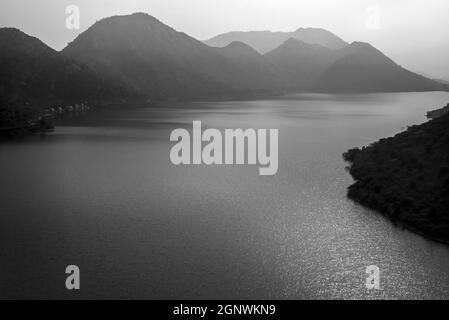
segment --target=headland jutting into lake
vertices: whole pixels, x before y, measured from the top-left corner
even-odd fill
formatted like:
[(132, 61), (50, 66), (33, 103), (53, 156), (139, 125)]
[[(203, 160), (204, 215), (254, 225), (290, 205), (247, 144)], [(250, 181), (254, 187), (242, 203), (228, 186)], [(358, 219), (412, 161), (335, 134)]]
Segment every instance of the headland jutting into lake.
[(348, 197), (357, 202), (369, 208), (379, 211), (393, 221), (413, 231), (440, 242), (449, 243), (449, 113), (443, 112), (444, 108), (437, 112), (430, 113), (441, 115), (423, 124), (409, 127), (405, 132), (400, 133), (393, 137), (382, 139), (366, 147), (352, 149), (343, 154), (344, 159), (350, 163), (348, 170), (356, 182), (348, 188)]

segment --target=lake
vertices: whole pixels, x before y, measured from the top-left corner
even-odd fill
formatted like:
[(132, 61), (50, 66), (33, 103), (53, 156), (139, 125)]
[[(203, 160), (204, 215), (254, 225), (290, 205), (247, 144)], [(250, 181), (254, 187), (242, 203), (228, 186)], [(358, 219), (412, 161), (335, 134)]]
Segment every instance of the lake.
[[(54, 133), (0, 143), (0, 298), (60, 298), (241, 299), (408, 299), (449, 298), (449, 246), (436, 243), (395, 226), (381, 215), (362, 207), (347, 199), (346, 190), (352, 181), (341, 155), (349, 148), (366, 145), (404, 130), (406, 126), (424, 122), (426, 111), (441, 107), (449, 102), (448, 92), (354, 95), (299, 94), (270, 100), (155, 104), (148, 106), (114, 106), (91, 111), (84, 116), (60, 121)], [(274, 128), (279, 130), (279, 170), (275, 176), (259, 176), (258, 165), (198, 166), (175, 166), (170, 161), (170, 132), (177, 128), (192, 129), (192, 120), (201, 120), (205, 128)], [(65, 287), (65, 268), (73, 263), (81, 269), (81, 291), (68, 291)], [(369, 264), (380, 267), (380, 290), (366, 290), (366, 268)]]

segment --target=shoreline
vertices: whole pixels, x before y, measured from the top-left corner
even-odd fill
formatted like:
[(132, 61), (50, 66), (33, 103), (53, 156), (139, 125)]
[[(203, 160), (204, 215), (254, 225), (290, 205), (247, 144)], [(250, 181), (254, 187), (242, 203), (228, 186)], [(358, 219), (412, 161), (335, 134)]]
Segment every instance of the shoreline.
[(407, 130), (399, 133), (392, 137), (383, 138), (364, 147), (347, 150), (343, 155), (343, 159), (350, 165), (346, 168), (355, 181), (347, 188), (347, 198), (386, 217), (393, 223), (433, 241), (449, 245), (449, 164), (447, 160), (449, 156), (449, 113), (442, 113), (440, 116), (418, 125), (409, 126)]
[(380, 209), (375, 208), (368, 206), (357, 200), (349, 196), (348, 195), (348, 199), (349, 199), (358, 205), (362, 206), (364, 208), (372, 211), (376, 214), (380, 214), (387, 219), (397, 228), (401, 228), (408, 231), (420, 236), (428, 240), (441, 244), (445, 245), (449, 245), (449, 239), (442, 238), (437, 236), (435, 236), (430, 233), (423, 231), (417, 227), (414, 227), (412, 224), (408, 223), (404, 220), (398, 219), (399, 220), (394, 220)]
[(442, 239), (431, 235), (422, 231), (419, 230), (419, 229), (407, 224), (407, 223), (400, 221), (401, 226), (405, 229), (418, 235), (422, 236), (422, 237), (435, 242), (446, 245), (449, 245), (449, 240)]

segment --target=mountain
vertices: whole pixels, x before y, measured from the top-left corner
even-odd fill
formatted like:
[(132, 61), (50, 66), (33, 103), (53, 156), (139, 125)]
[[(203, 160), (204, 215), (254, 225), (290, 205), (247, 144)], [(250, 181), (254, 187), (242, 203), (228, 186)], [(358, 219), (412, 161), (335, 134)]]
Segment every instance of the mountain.
[(302, 41), (290, 38), (279, 47), (265, 54), (266, 59), (278, 73), (283, 80), (283, 87), (290, 90), (334, 92), (385, 92), (446, 90), (446, 85), (411, 72), (401, 67), (375, 48), (367, 43), (355, 42), (339, 50), (333, 50), (320, 45), (306, 43)]
[(96, 23), (79, 36), (62, 51), (64, 55), (87, 65), (98, 72), (114, 78), (121, 84), (129, 87), (143, 95), (153, 99), (222, 97), (243, 95), (247, 95), (269, 89), (274, 85), (269, 73), (258, 72), (254, 74), (248, 72), (251, 68), (243, 68), (236, 62), (246, 58), (238, 56), (242, 51), (254, 57), (254, 64), (260, 58), (246, 48), (241, 48), (235, 45), (219, 50), (210, 47), (184, 33), (176, 31), (153, 17), (142, 12), (130, 15), (109, 17)]
[(336, 59), (336, 55), (335, 51), (320, 45), (306, 43), (300, 40), (290, 38), (280, 46), (264, 55), (268, 63), (270, 63), (284, 81), (284, 87), (292, 89), (307, 89), (311, 87), (324, 72)]
[(322, 91), (329, 92), (396, 92), (445, 90), (447, 89), (444, 85), (440, 83), (409, 71), (401, 67), (381, 52), (369, 44), (361, 42), (354, 42), (349, 45), (337, 51), (335, 56), (339, 57), (321, 76), (316, 83), (315, 87)]
[(332, 33), (326, 30), (318, 28), (299, 28), (298, 30), (291, 32), (252, 31), (246, 32), (231, 32), (219, 35), (203, 42), (212, 47), (224, 47), (235, 41), (242, 42), (247, 44), (262, 54), (269, 52), (282, 45), (286, 41), (291, 38), (296, 39), (311, 44), (318, 44), (331, 49), (340, 49), (346, 46), (347, 43)]
[(231, 62), (233, 66), (237, 67), (240, 73), (241, 80), (247, 83), (254, 82), (257, 78), (257, 81), (261, 81), (261, 79), (265, 79), (265, 89), (272, 92), (283, 87), (283, 82), (279, 73), (275, 66), (271, 65), (265, 56), (262, 55), (246, 44), (235, 41), (223, 48), (213, 48), (214, 51), (221, 56), (227, 59), (227, 61)]
[(127, 96), (127, 91), (123, 88), (107, 82), (87, 67), (64, 56), (49, 47), (39, 40), (13, 28), (0, 28), (0, 96), (2, 103), (27, 104), (35, 107), (44, 106), (48, 107), (52, 104), (78, 102), (106, 97)]
[(445, 79), (432, 79), (443, 84), (448, 85), (449, 85), (449, 80)]
[(449, 114), (445, 114), (423, 124), (410, 127), (405, 131), (393, 137), (381, 140), (361, 149), (357, 148), (347, 151), (344, 155), (344, 159), (350, 163), (349, 171), (356, 182), (348, 188), (348, 196), (355, 201), (367, 207), (379, 211), (396, 223), (400, 223), (410, 229), (433, 239), (449, 243)]

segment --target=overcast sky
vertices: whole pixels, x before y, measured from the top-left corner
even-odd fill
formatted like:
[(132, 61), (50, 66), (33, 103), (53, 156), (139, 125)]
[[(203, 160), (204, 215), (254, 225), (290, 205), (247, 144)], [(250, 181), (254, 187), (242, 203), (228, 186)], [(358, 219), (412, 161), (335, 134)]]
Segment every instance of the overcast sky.
[[(126, 14), (139, 11), (148, 13), (174, 28), (201, 40), (229, 31), (247, 30), (293, 31), (300, 27), (321, 27), (333, 32), (348, 42), (357, 41), (369, 42), (389, 56), (398, 63), (412, 70), (431, 76), (449, 79), (449, 0), (443, 0), (210, 0), (37, 0), (0, 0), (0, 27), (16, 27), (29, 34), (37, 37), (53, 48), (60, 50), (70, 41), (100, 18), (120, 14)], [(65, 7), (71, 4), (78, 5), (81, 13), (81, 30), (68, 30), (65, 26)]]

